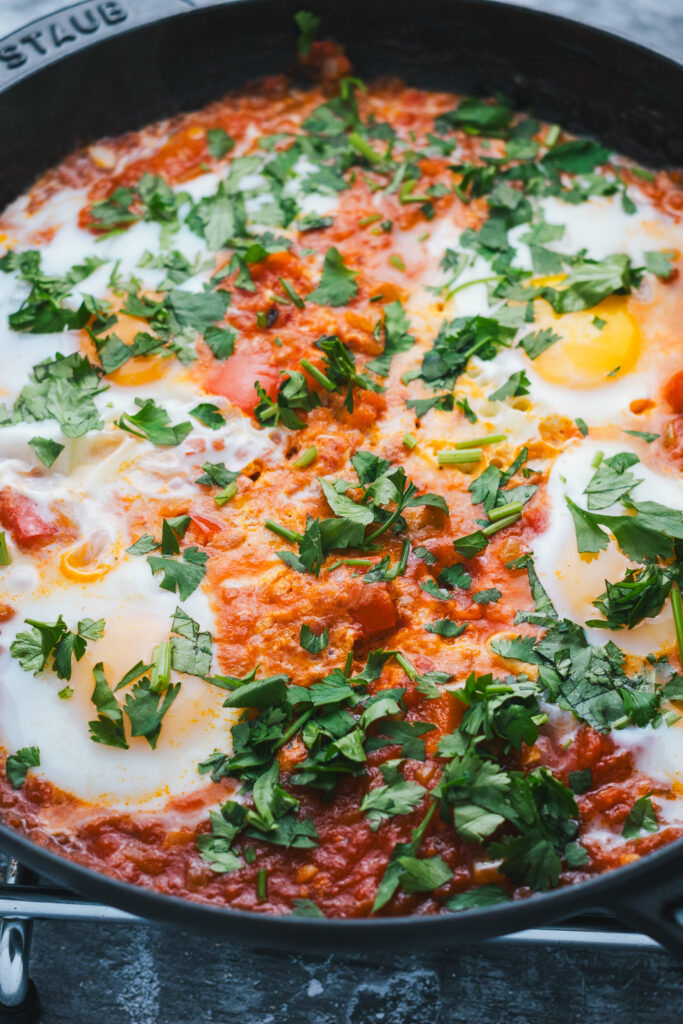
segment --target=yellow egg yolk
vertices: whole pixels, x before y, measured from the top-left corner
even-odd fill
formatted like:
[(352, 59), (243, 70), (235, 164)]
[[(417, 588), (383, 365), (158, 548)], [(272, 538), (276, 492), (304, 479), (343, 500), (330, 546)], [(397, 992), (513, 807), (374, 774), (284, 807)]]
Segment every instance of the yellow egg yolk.
[(560, 338), (533, 361), (533, 370), (547, 382), (573, 388), (584, 389), (602, 386), (608, 381), (624, 376), (634, 367), (640, 354), (641, 337), (638, 321), (629, 309), (627, 296), (612, 295), (590, 309), (558, 315), (544, 299), (534, 302), (537, 330), (550, 329)]

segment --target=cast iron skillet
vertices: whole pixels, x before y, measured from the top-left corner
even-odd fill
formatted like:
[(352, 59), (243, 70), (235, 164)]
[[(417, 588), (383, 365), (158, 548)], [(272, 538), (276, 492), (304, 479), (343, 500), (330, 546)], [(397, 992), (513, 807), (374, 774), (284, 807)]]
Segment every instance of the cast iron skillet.
[[(90, 0), (66, 8), (0, 40), (0, 135), (3, 159), (0, 171), (0, 207), (31, 185), (34, 178), (82, 143), (136, 127), (178, 111), (199, 107), (253, 77), (291, 67), (295, 43), (292, 15), (304, 0), (148, 0), (142, 12), (128, 5), (128, 0)], [(683, 166), (683, 67), (625, 40), (553, 16), (480, 0), (343, 0), (311, 0), (305, 4), (324, 16), (324, 33), (344, 43), (359, 75), (396, 74), (417, 85), (489, 95), (500, 88), (520, 107), (583, 134), (589, 134), (652, 167)], [(456, 915), (345, 921), (274, 917), (197, 904), (117, 881), (45, 850), (0, 824), (0, 840), (7, 851), (54, 880), (94, 898), (151, 919), (256, 944), (318, 951), (462, 944), (550, 922), (575, 913), (605, 908), (683, 957), (683, 909), (677, 921), (677, 906), (683, 906), (683, 839), (628, 866), (585, 883), (510, 904)]]

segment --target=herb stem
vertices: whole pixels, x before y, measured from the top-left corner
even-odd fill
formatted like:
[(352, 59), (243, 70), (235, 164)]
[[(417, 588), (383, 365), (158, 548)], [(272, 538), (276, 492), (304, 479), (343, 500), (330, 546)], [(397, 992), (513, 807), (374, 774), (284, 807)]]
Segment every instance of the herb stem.
[(221, 491), (214, 496), (214, 501), (217, 506), (221, 507), (230, 501), (237, 493), (238, 488), (236, 482), (233, 481), (229, 484)]
[(257, 877), (257, 899), (260, 903), (267, 899), (267, 870), (263, 868), (258, 870)]
[(342, 560), (342, 564), (353, 567), (363, 567), (368, 568), (372, 567), (375, 563), (369, 559), (357, 558), (347, 558)]
[(167, 689), (170, 683), (171, 659), (171, 645), (170, 641), (165, 641), (157, 645), (153, 653), (152, 666), (150, 677), (150, 690), (156, 693), (162, 693)]
[(329, 392), (332, 392), (336, 390), (336, 385), (324, 374), (313, 365), (308, 359), (305, 358), (300, 361), (300, 365), (320, 384)]
[(394, 653), (394, 658), (412, 682), (416, 679), (418, 674), (416, 670), (409, 660), (407, 659), (403, 653), (398, 651)]
[(284, 290), (291, 301), (297, 308), (302, 309), (305, 307), (305, 303), (301, 296), (296, 291), (290, 283), (286, 279), (279, 275), (279, 280)]
[(677, 641), (679, 652), (679, 659), (683, 665), (683, 605), (680, 590), (677, 584), (672, 587), (671, 594), (671, 600)]
[(496, 522), (514, 515), (521, 514), (523, 507), (522, 502), (512, 502), (491, 510), (489, 513), (489, 517), (492, 522)]
[(0, 565), (5, 566), (11, 564), (11, 557), (7, 548), (6, 535), (5, 531), (0, 531)]
[(271, 748), (273, 753), (285, 746), (294, 735), (298, 732), (301, 727), (312, 715), (314, 708), (311, 708), (300, 715), (290, 726), (285, 732), (280, 740)]
[(472, 286), (479, 284), (484, 284), (505, 279), (501, 275), (494, 275), (475, 279), (462, 283), (451, 289), (447, 293), (447, 298), (450, 299), (457, 293)]
[(500, 443), (506, 440), (506, 434), (493, 434), (480, 437), (467, 439), (467, 440), (456, 442), (455, 445), (456, 450), (461, 450), (481, 447), (482, 446)]
[(318, 454), (318, 450), (316, 446), (312, 445), (304, 451), (300, 457), (293, 463), (294, 467), (303, 469), (311, 465), (316, 459)]
[(416, 447), (417, 443), (417, 439), (414, 434), (410, 433), (406, 433), (403, 438), (403, 444), (408, 450), (412, 450)]
[(368, 142), (357, 132), (351, 132), (347, 137), (347, 141), (359, 154), (363, 156), (371, 163), (381, 163), (384, 159), (382, 155), (376, 152)]
[(552, 124), (549, 128), (543, 141), (548, 148), (554, 147), (558, 140), (560, 135), (560, 127), (556, 124)]
[(483, 452), (481, 448), (472, 448), (466, 451), (443, 450), (438, 453), (437, 459), (439, 466), (449, 465), (466, 464), (480, 461), (483, 457)]
[(269, 519), (267, 519), (263, 522), (267, 529), (284, 539), (289, 541), (292, 543), (299, 543), (303, 540), (303, 536), (296, 532), (287, 529)]
[(488, 538), (500, 530), (518, 521), (521, 517), (521, 512), (513, 515), (509, 515), (503, 519), (497, 521), (486, 527), (482, 528), (482, 533)]

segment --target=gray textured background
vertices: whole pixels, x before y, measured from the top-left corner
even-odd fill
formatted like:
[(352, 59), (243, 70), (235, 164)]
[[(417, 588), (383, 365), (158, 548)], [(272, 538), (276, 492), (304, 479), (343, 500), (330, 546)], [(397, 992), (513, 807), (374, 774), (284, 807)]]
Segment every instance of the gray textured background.
[[(325, 957), (276, 954), (148, 926), (36, 924), (31, 968), (45, 1007), (44, 1024), (332, 1024), (594, 1024), (680, 1024), (683, 967), (663, 952), (640, 954), (597, 950), (523, 949), (491, 945), (463, 953), (455, 950), (417, 951), (410, 955), (343, 956)], [(621, 33), (683, 60), (683, 0), (519, 0), (520, 5), (558, 13)], [(0, 35), (63, 5), (53, 0), (0, 0)]]

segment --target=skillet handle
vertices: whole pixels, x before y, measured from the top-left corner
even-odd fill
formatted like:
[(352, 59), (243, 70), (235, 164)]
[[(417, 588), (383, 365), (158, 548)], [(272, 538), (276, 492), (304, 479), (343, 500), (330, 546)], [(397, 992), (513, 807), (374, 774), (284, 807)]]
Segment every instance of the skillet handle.
[(602, 908), (629, 926), (650, 936), (678, 958), (683, 959), (683, 875), (679, 870), (674, 877), (667, 877), (666, 871), (662, 880), (649, 879), (646, 885), (615, 886), (610, 893), (601, 899)]
[(174, 15), (190, 13), (193, 9), (210, 7), (219, 4), (222, 0), (147, 0), (144, 5), (131, 0), (83, 0), (28, 23), (0, 40), (0, 90), (29, 76), (68, 54), (84, 48), (95, 42)]

